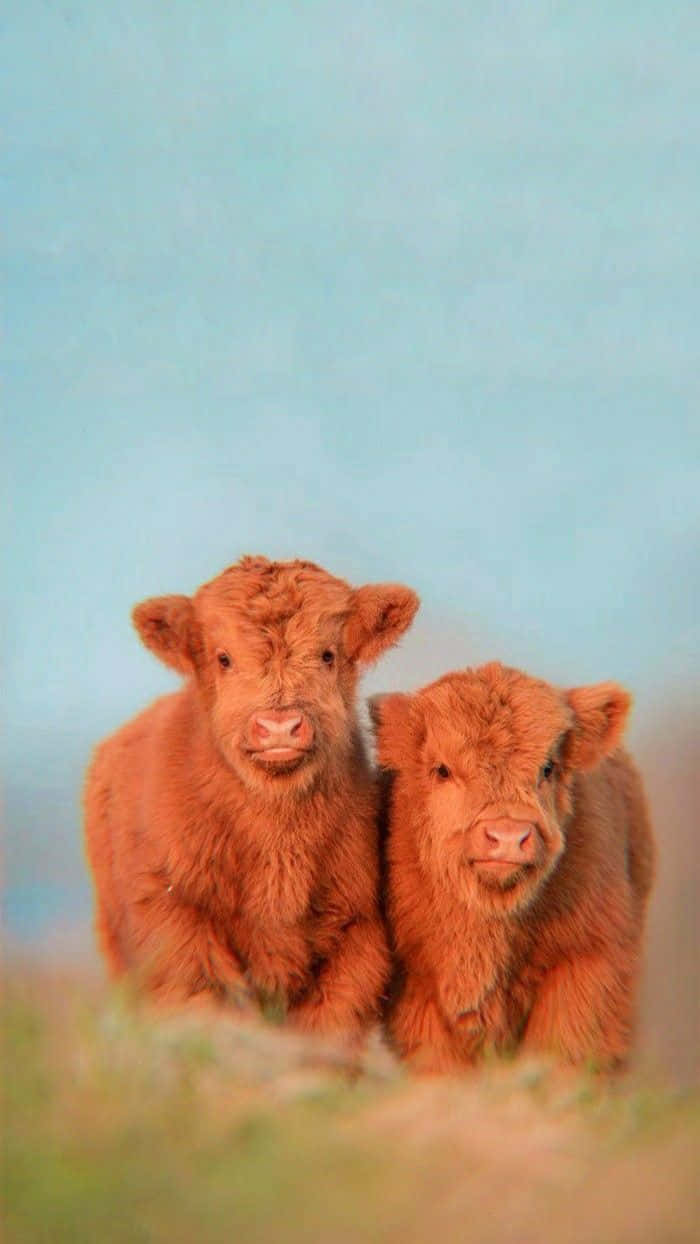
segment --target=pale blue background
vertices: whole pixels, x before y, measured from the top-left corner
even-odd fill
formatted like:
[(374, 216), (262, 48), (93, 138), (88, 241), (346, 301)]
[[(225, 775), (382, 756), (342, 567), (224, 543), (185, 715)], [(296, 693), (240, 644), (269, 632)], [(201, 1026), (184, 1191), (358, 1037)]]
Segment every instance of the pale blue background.
[(616, 676), (636, 690), (638, 729), (670, 698), (697, 685), (698, 630), (700, 218), (700, 10), (697, 3), (343, 3), (43, 3), (21, 0), (3, 18), (4, 205), (7, 596), (4, 629), (7, 915), (10, 932), (24, 940), (85, 919), (90, 898), (81, 858), (78, 791), (90, 744), (174, 680), (139, 647), (127, 618), (133, 601), (160, 591), (189, 591), (245, 551), (307, 556), (356, 581), (395, 577), (418, 587), (426, 603), (409, 640), (365, 685), (412, 685), (452, 666), (494, 655), (566, 683)]

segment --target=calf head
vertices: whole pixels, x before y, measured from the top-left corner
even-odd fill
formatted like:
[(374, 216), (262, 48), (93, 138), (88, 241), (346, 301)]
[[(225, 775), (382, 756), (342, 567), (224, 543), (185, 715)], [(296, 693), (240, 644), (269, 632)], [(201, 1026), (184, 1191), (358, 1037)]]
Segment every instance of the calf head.
[(619, 744), (631, 698), (614, 682), (562, 691), (494, 662), (478, 669), (449, 674), (414, 695), (393, 694), (374, 698), (371, 707), (376, 729), (380, 765), (395, 772), (394, 797), (395, 816), (408, 820), (423, 867), (463, 900), (494, 916), (524, 908), (533, 898), (565, 849), (566, 824), (572, 810), (571, 789), (574, 773), (593, 769)]
[(308, 561), (275, 562), (259, 557), (246, 557), (197, 590), (194, 596), (162, 596), (145, 601), (134, 608), (133, 621), (144, 643), (169, 666), (196, 679), (214, 743), (224, 760), (246, 784), (271, 794), (302, 793), (346, 760), (357, 737), (355, 699), (360, 667), (373, 661), (409, 627), (418, 606), (418, 597), (408, 588), (393, 584), (371, 585), (355, 589)]

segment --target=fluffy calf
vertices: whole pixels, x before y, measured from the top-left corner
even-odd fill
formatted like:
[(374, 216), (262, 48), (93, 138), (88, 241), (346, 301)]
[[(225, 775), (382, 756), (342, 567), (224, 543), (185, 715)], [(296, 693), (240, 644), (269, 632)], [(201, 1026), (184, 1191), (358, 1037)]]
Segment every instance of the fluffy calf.
[(412, 620), (419, 601), (413, 592), (399, 585), (352, 587), (307, 561), (275, 562), (246, 556), (193, 595), (150, 598), (135, 608), (133, 619), (145, 646), (188, 679), (182, 689), (157, 701), (98, 747), (87, 777), (85, 799), (87, 852), (94, 875), (98, 937), (113, 975), (132, 972), (154, 996), (177, 1002), (202, 993), (219, 998), (275, 995), (302, 1027), (323, 1030), (358, 1030), (373, 1018), (388, 972), (388, 955), (378, 909), (376, 792), (359, 733), (355, 705), (358, 671), (396, 641)]
[(422, 1069), (446, 1070), (472, 1062), (485, 1047), (504, 1049), (517, 1045), (554, 1052), (574, 1063), (589, 1059), (611, 1066), (624, 1058), (630, 1045), (645, 906), (653, 875), (653, 845), (641, 781), (629, 757), (619, 747), (630, 697), (614, 682), (562, 691), (494, 662), (475, 670), (451, 673), (416, 694), (378, 697), (373, 706), (381, 765), (392, 772), (387, 840), (388, 914), (400, 972), (388, 1024), (396, 1049)]

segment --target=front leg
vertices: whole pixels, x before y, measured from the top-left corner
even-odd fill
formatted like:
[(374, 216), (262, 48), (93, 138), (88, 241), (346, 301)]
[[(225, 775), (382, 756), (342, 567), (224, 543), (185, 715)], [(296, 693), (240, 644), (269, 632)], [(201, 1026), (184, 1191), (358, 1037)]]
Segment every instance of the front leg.
[(336, 945), (322, 961), (315, 980), (306, 996), (290, 1011), (290, 1017), (296, 1026), (306, 1031), (345, 1034), (355, 1039), (379, 1016), (380, 1002), (390, 974), (390, 958), (383, 927), (378, 917), (358, 916), (346, 922)]
[(159, 886), (157, 892), (143, 895), (130, 912), (130, 972), (138, 984), (158, 1001), (171, 1005), (180, 1005), (193, 999), (222, 1003), (228, 1002), (246, 1008), (253, 1006), (253, 997), (237, 956), (206, 915), (197, 907), (184, 901), (173, 889)]
[(523, 1039), (524, 1048), (556, 1054), (573, 1064), (591, 1061), (609, 1067), (622, 1064), (631, 1045), (634, 1016), (634, 952), (618, 947), (616, 956), (597, 954), (581, 955), (562, 961), (549, 970), (539, 983)]
[(434, 982), (435, 995), (441, 1012), (450, 1028), (464, 1035), (469, 1033), (484, 1046), (501, 1052), (513, 1047), (522, 1028), (524, 1015), (529, 1008), (517, 983), (509, 979), (505, 953), (500, 962), (490, 950), (489, 942), (483, 936), (480, 941), (472, 943), (465, 939), (453, 947), (445, 948), (439, 960), (441, 966), (439, 975)]
[(452, 1022), (446, 1017), (431, 982), (410, 974), (406, 979), (403, 989), (392, 1008), (388, 1023), (389, 1037), (398, 1054), (414, 1071), (427, 1074), (457, 1072), (472, 1064), (480, 1051), (484, 1034), (481, 1018), (478, 1011), (470, 1010), (462, 1013)]
[(290, 924), (267, 929), (257, 926), (247, 929), (241, 926), (238, 939), (242, 952), (248, 964), (248, 976), (263, 1005), (276, 999), (284, 1012), (292, 1005), (295, 998), (300, 996), (308, 989), (310, 981), (309, 950), (303, 927), (298, 924)]

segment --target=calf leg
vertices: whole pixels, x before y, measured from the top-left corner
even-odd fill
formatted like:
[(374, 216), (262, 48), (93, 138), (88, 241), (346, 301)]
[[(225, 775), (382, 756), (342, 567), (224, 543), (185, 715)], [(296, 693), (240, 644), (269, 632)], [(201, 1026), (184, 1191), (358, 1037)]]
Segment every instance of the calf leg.
[(472, 1063), (480, 1047), (483, 1034), (476, 1012), (465, 1015), (463, 1021), (454, 1025), (448, 1023), (430, 987), (414, 977), (409, 977), (401, 994), (393, 1006), (388, 1025), (390, 1038), (399, 1055), (416, 1071), (426, 1073), (455, 1072)]
[(157, 1000), (172, 1004), (180, 1004), (196, 996), (243, 1005), (248, 1003), (252, 996), (237, 956), (210, 921), (199, 909), (177, 898), (169, 888), (160, 886), (161, 893), (142, 894), (128, 913), (130, 968), (138, 983)]
[(122, 976), (127, 970), (127, 963), (123, 953), (120, 937), (118, 931), (112, 923), (107, 907), (98, 892), (96, 900), (95, 927), (98, 943), (105, 959), (110, 977), (115, 980)]
[(236, 938), (237, 947), (247, 965), (248, 977), (263, 998), (293, 998), (304, 993), (310, 983), (309, 950), (303, 926), (299, 924), (282, 925), (275, 928), (259, 926), (247, 927), (242, 923), (237, 929)]
[(124, 916), (114, 882), (114, 865), (111, 833), (108, 815), (110, 792), (109, 783), (102, 777), (99, 751), (88, 773), (84, 793), (85, 821), (85, 846), (94, 881), (95, 897), (95, 926), (99, 945), (106, 961), (110, 977), (116, 978), (123, 974), (128, 967), (122, 944), (120, 931)]
[(608, 1066), (618, 1065), (624, 1061), (631, 1044), (635, 1009), (634, 988), (636, 973), (634, 949), (619, 948), (616, 956), (605, 956), (600, 954), (582, 955), (561, 962), (548, 972), (539, 985), (523, 1038), (523, 1048), (554, 1053), (575, 1064), (590, 1061)]
[(346, 927), (337, 948), (324, 960), (317, 977), (310, 991), (290, 1014), (295, 1025), (305, 1030), (325, 1033), (344, 1032), (352, 1037), (358, 1035), (378, 1017), (381, 998), (389, 977), (390, 961), (383, 927), (377, 919), (366, 917), (355, 917)]

